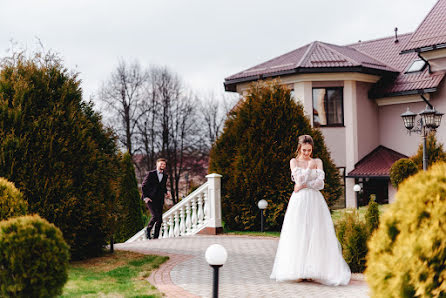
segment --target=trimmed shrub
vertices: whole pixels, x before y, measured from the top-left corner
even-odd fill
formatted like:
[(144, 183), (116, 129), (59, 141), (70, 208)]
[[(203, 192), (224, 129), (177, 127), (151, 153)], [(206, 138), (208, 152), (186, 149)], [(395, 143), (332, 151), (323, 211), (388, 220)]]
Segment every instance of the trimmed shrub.
[(228, 229), (235, 230), (248, 230), (257, 228), (260, 224), (259, 210), (256, 203), (263, 198), (268, 201), (266, 228), (270, 230), (279, 230), (282, 224), (288, 201), (293, 191), (293, 184), (290, 178), (289, 160), (296, 155), (298, 136), (304, 134), (312, 135), (314, 142), (314, 157), (320, 158), (323, 162), (326, 175), (325, 186), (323, 193), (330, 207), (342, 193), (339, 172), (330, 157), (321, 132), (317, 129), (313, 129), (304, 114), (302, 105), (292, 98), (290, 90), (277, 81), (267, 82), (259, 82), (252, 84), (247, 94), (230, 113), (224, 127), (223, 132), (217, 140), (210, 153), (210, 172), (215, 172), (223, 175), (222, 182), (222, 215)]
[(53, 225), (36, 215), (13, 218), (9, 220), (0, 222), (0, 296), (5, 297), (53, 297), (62, 293), (62, 289), (68, 277), (67, 273), (69, 257), (69, 248), (63, 238), (60, 230)]
[(111, 211), (116, 202), (115, 183), (119, 166), (116, 143), (112, 131), (103, 127), (100, 115), (94, 112), (92, 104), (83, 102), (79, 77), (65, 68), (57, 57), (45, 53), (29, 58), (19, 55), (4, 59), (0, 73), (0, 175), (11, 181), (21, 190), (29, 205), (29, 212), (38, 214), (61, 229), (65, 239), (70, 246), (72, 258), (78, 259), (100, 255), (111, 234)]
[(379, 210), (379, 204), (375, 201), (376, 197), (375, 195), (371, 195), (371, 196), (367, 210), (365, 215), (366, 225), (367, 230), (369, 237), (373, 234), (374, 231), (378, 228), (379, 224), (379, 215), (380, 217)]
[(418, 169), (417, 164), (410, 159), (406, 158), (402, 158), (392, 164), (390, 171), (390, 180), (392, 185), (396, 188), (398, 188), (399, 184), (406, 179), (411, 176), (417, 173)]
[(118, 203), (119, 207), (117, 227), (115, 234), (115, 242), (122, 242), (127, 240), (143, 228), (142, 203), (141, 196), (139, 192), (133, 163), (130, 154), (127, 153), (123, 155), (121, 162), (121, 171), (122, 175), (120, 181)]
[(23, 198), (22, 193), (17, 189), (13, 183), (5, 179), (0, 177), (0, 221), (5, 220), (9, 218), (17, 216), (26, 215), (27, 211), (28, 204)]
[(445, 228), (446, 224), (446, 162), (433, 165), (428, 171), (422, 171), (404, 181), (400, 186), (396, 196), (396, 200), (383, 215), (379, 226), (369, 242), (370, 251), (367, 257), (366, 279), (374, 297), (446, 297), (446, 232)]
[[(435, 133), (430, 133), (427, 137), (426, 143), (426, 147), (428, 160), (428, 167), (437, 162), (441, 161), (446, 162), (446, 152), (444, 151), (443, 144), (437, 141), (436, 136), (435, 138)], [(423, 143), (421, 143), (415, 155), (411, 157), (413, 161), (417, 166), (419, 170), (423, 170)]]
[(363, 272), (365, 268), (367, 249), (367, 244), (368, 234), (366, 224), (360, 220), (358, 212), (355, 210), (351, 210), (350, 212), (345, 214), (343, 218), (338, 221), (336, 228), (338, 240), (340, 241), (342, 248), (343, 256), (350, 268), (352, 272)]

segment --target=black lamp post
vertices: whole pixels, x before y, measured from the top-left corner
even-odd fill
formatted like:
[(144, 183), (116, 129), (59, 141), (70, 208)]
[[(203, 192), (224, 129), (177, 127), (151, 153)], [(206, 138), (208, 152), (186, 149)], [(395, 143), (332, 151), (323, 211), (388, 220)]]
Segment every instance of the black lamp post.
[(212, 297), (217, 298), (218, 296), (219, 273), (219, 268), (223, 266), (227, 259), (227, 254), (226, 250), (222, 245), (216, 244), (211, 244), (207, 249), (205, 253), (205, 258), (208, 263), (213, 269), (213, 293)]
[(261, 223), (261, 232), (264, 232), (264, 209), (266, 209), (268, 204), (269, 203), (265, 200), (263, 199), (258, 202), (258, 208), (260, 209)]
[[(443, 113), (436, 111), (434, 107), (421, 95), (423, 99), (427, 104), (426, 108), (417, 115), (421, 116), (416, 125), (415, 120), (417, 114), (411, 112), (408, 107), (407, 111), (401, 115), (405, 126), (409, 133), (414, 132), (421, 134), (423, 138), (423, 170), (427, 170), (428, 159), (427, 152), (427, 147), (426, 142), (427, 136), (430, 131), (434, 131), (440, 126)], [(414, 129), (415, 125), (417, 127)]]

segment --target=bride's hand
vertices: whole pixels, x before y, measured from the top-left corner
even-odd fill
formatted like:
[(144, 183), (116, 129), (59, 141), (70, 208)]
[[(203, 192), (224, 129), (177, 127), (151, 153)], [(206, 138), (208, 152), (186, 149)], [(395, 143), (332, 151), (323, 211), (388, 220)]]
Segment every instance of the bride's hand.
[(306, 184), (300, 184), (302, 185), (296, 184), (295, 184), (294, 188), (294, 192), (297, 192), (301, 190), (302, 189), (307, 187)]

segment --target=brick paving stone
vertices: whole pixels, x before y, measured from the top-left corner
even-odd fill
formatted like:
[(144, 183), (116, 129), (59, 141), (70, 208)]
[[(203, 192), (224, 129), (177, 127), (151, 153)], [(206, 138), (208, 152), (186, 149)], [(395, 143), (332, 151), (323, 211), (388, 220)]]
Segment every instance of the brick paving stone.
[(326, 298), (333, 297), (367, 297), (369, 289), (361, 274), (353, 274), (350, 284), (346, 286), (332, 287), (326, 286), (312, 282), (279, 282), (269, 279), (279, 238), (265, 237), (256, 237), (228, 235), (208, 236), (198, 236), (151, 240), (122, 244), (116, 244), (115, 249), (128, 250), (149, 254), (167, 255), (171, 258), (150, 276), (149, 281), (168, 297), (212, 297), (212, 269), (207, 263), (204, 257), (207, 247), (212, 244), (217, 243), (225, 247), (228, 253), (228, 259), (225, 265), (220, 269), (219, 292), (219, 297), (322, 297)]

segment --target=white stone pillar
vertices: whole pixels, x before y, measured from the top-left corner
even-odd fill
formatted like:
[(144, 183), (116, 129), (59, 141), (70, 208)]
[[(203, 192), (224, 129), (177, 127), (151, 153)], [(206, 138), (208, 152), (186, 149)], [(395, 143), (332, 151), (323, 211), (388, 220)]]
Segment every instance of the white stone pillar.
[(213, 173), (206, 176), (208, 180), (208, 205), (209, 215), (208, 224), (205, 233), (208, 234), (216, 234), (222, 232), (222, 219), (221, 196), (221, 177), (223, 176), (215, 173)]
[(396, 201), (396, 197), (397, 189), (393, 187), (391, 183), (389, 181), (388, 188), (388, 195), (389, 203), (394, 203)]
[(304, 81), (306, 82), (302, 82), (294, 83), (294, 95), (295, 99), (303, 105), (304, 109), (304, 114), (308, 117), (310, 121), (312, 126), (313, 126), (313, 112), (312, 91), (312, 82), (310, 81)]
[[(344, 81), (344, 119), (346, 148), (345, 152), (346, 156), (346, 174), (353, 170), (358, 160), (358, 138), (357, 133), (358, 129), (356, 87), (356, 81)], [(353, 190), (354, 182), (354, 178), (346, 178), (345, 186), (346, 200), (346, 207), (357, 207), (356, 196), (355, 192)]]

